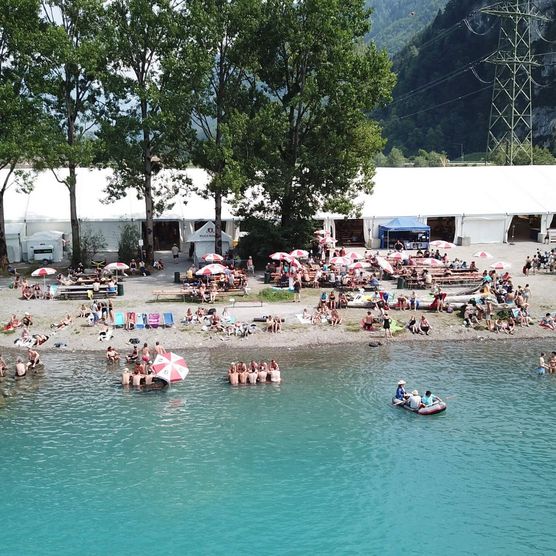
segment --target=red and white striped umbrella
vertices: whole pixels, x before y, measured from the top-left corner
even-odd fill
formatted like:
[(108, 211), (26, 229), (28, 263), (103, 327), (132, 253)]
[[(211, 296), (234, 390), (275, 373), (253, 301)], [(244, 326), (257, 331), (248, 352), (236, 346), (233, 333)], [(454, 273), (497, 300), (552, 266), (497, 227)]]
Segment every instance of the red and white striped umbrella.
[(307, 258), (309, 254), (308, 251), (301, 249), (295, 249), (290, 252), (290, 256), (300, 258)]
[(207, 262), (211, 263), (220, 262), (224, 260), (224, 256), (214, 253), (209, 253), (202, 256), (202, 259)]
[(356, 261), (358, 262), (354, 262), (348, 266), (348, 269), (353, 270), (359, 270), (366, 269), (370, 267), (370, 263), (369, 263), (362, 261)]
[(336, 239), (331, 237), (332, 236), (326, 236), (321, 239), (320, 239), (319, 243), (322, 245), (330, 245), (335, 244), (337, 240)]
[(358, 254), (357, 252), (352, 251), (345, 253), (345, 257), (349, 258), (352, 262), (353, 261), (359, 260), (364, 258), (363, 255)]
[(284, 252), (275, 252), (270, 255), (269, 258), (276, 261), (287, 260), (288, 256), (289, 258), (290, 256), (288, 253)]
[(440, 249), (450, 249), (455, 247), (457, 246), (453, 243), (441, 240), (437, 240), (430, 242), (429, 246), (435, 248)]
[(387, 260), (380, 256), (376, 256), (375, 259), (377, 264), (385, 271), (390, 274), (394, 274), (394, 270), (390, 263)]
[(291, 266), (296, 267), (300, 267), (303, 265), (293, 256), (290, 255), (281, 260), (288, 263)]
[(391, 259), (397, 261), (399, 261), (407, 259), (408, 257), (407, 253), (403, 252), (405, 251), (401, 251), (399, 252), (397, 251), (391, 255), (390, 256)]
[(353, 261), (347, 257), (337, 256), (336, 257), (332, 257), (329, 262), (334, 265), (342, 265), (346, 266), (352, 263)]
[(124, 271), (129, 269), (128, 265), (122, 262), (115, 262), (107, 264), (104, 268), (104, 270), (113, 271), (111, 270), (120, 271)]
[(511, 268), (511, 263), (503, 261), (498, 261), (490, 265), (490, 268), (497, 270), (503, 270)]
[(41, 277), (45, 278), (46, 276), (56, 274), (57, 271), (55, 269), (48, 267), (41, 267), (32, 272), (31, 276), (36, 277)]
[(493, 255), (485, 251), (478, 251), (473, 254), (473, 257), (479, 258), (492, 259), (493, 257)]
[(421, 264), (424, 266), (437, 267), (441, 267), (445, 265), (441, 261), (435, 258), (426, 258), (422, 259)]
[(186, 378), (189, 371), (187, 364), (184, 358), (171, 352), (157, 355), (151, 367), (153, 374), (169, 383), (180, 381)]
[(198, 276), (206, 276), (225, 273), (229, 272), (228, 268), (222, 265), (217, 263), (213, 263), (205, 266), (197, 271), (196, 274)]

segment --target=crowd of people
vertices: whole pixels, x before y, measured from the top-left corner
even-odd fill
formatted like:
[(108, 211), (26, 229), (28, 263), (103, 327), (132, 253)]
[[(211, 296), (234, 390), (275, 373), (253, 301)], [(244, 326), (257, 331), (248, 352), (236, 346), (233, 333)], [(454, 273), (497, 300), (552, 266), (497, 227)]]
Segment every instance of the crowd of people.
[(270, 362), (262, 361), (258, 362), (253, 360), (247, 365), (244, 361), (236, 362), (232, 362), (228, 370), (227, 378), (231, 385), (248, 384), (257, 384), (269, 382), (273, 383), (277, 383), (281, 382), (281, 376), (280, 367), (274, 358)]

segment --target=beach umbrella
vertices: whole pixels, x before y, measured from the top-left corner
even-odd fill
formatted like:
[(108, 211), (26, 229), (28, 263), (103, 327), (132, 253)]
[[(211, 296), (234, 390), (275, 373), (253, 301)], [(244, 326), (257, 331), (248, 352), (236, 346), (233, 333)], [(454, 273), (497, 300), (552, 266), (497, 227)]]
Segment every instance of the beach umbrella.
[(455, 247), (457, 246), (453, 243), (441, 240), (436, 240), (429, 243), (430, 247), (433, 247), (439, 249), (450, 249)]
[(269, 255), (269, 256), (272, 260), (279, 261), (287, 259), (290, 255), (288, 253), (284, 252), (276, 252)]
[(226, 267), (222, 265), (217, 263), (213, 263), (205, 266), (197, 271), (195, 274), (198, 276), (208, 276), (218, 274), (223, 274), (229, 272), (229, 271)]
[(361, 270), (366, 269), (370, 267), (370, 263), (365, 262), (361, 261), (351, 263), (348, 267), (348, 269), (353, 270)]
[(308, 251), (301, 249), (295, 249), (290, 252), (290, 256), (300, 258), (307, 258), (309, 254)]
[(350, 258), (339, 256), (334, 257), (330, 258), (330, 264), (343, 266), (342, 265), (346, 266), (352, 263), (353, 262)]
[(438, 267), (444, 266), (443, 262), (435, 258), (424, 258), (421, 262), (423, 266)]
[(490, 265), (490, 268), (497, 270), (503, 270), (511, 268), (511, 263), (503, 261), (498, 261)]
[(180, 381), (186, 378), (189, 370), (183, 357), (180, 356), (171, 352), (163, 354), (158, 354), (155, 359), (151, 367), (153, 374), (159, 378), (164, 380), (169, 383)]
[(392, 260), (399, 261), (404, 260), (408, 258), (408, 254), (406, 252), (402, 251), (398, 252), (398, 251), (389, 256)]
[(327, 232), (323, 229), (319, 229), (314, 232), (314, 235), (325, 235), (326, 233)]
[(117, 272), (118, 271), (124, 271), (129, 269), (128, 265), (122, 262), (114, 262), (107, 264), (104, 268), (104, 270), (111, 271), (113, 270)]
[(387, 260), (380, 256), (375, 256), (376, 264), (385, 271), (390, 274), (394, 274), (394, 270), (390, 263)]
[(345, 257), (349, 258), (352, 261), (363, 259), (363, 255), (358, 254), (357, 252), (352, 251), (345, 253)]
[(55, 269), (48, 267), (41, 267), (32, 272), (31, 276), (36, 277), (43, 277), (43, 289), (46, 290), (46, 276), (56, 274), (57, 271)]
[(335, 244), (337, 240), (329, 236), (326, 236), (321, 239), (320, 239), (319, 243), (322, 245), (328, 245)]
[(485, 251), (478, 251), (473, 254), (473, 257), (479, 258), (492, 259), (493, 257), (493, 255)]
[(301, 267), (302, 265), (294, 256), (288, 255), (289, 256), (283, 258), (282, 260), (285, 262), (287, 262), (290, 266), (297, 267)]
[(209, 253), (202, 256), (202, 259), (207, 262), (211, 263), (220, 262), (224, 260), (224, 256), (214, 253)]

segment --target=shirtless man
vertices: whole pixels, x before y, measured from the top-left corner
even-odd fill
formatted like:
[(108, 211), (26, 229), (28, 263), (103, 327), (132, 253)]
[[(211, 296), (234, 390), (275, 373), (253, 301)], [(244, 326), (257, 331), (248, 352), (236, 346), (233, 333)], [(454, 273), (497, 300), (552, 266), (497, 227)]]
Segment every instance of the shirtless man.
[(15, 377), (18, 378), (24, 377), (26, 375), (27, 369), (21, 357), (17, 357), (16, 361), (15, 370)]
[(132, 351), (130, 355), (129, 353), (126, 357), (127, 362), (131, 363), (135, 363), (138, 360), (139, 356), (138, 350), (137, 346), (134, 346)]
[(110, 345), (107, 349), (106, 354), (106, 358), (109, 363), (115, 363), (113, 362), (119, 361), (120, 357), (119, 353), (111, 346)]
[(160, 345), (159, 341), (156, 341), (154, 350), (157, 355), (162, 355), (166, 353), (166, 351), (164, 347)]
[(248, 382), (251, 384), (255, 384), (257, 383), (258, 375), (258, 365), (255, 361), (251, 361), (250, 368), (250, 370), (248, 374)]
[(259, 382), (264, 383), (267, 381), (268, 371), (268, 366), (266, 362), (265, 361), (261, 361), (258, 367), (258, 378)]
[(129, 386), (131, 377), (132, 377), (132, 374), (127, 367), (125, 367), (123, 373), (122, 372), (121, 382), (123, 386)]
[(133, 386), (140, 386), (141, 384), (141, 380), (143, 377), (143, 375), (139, 373), (139, 371), (136, 367), (132, 376), (132, 382)]
[(279, 366), (275, 359), (271, 359), (269, 366), (270, 376), (271, 383), (272, 382), (277, 383), (281, 382), (281, 375)]
[(242, 362), (241, 361), (238, 365), (238, 370), (239, 374), (238, 378), (240, 384), (247, 384), (248, 376), (248, 372), (246, 364)]
[(28, 351), (28, 357), (27, 370), (36, 368), (36, 366), (40, 364), (40, 360), (39, 353), (33, 349), (29, 348)]
[(238, 385), (239, 381), (239, 377), (237, 369), (235, 363), (232, 363), (228, 371), (228, 379), (231, 385)]

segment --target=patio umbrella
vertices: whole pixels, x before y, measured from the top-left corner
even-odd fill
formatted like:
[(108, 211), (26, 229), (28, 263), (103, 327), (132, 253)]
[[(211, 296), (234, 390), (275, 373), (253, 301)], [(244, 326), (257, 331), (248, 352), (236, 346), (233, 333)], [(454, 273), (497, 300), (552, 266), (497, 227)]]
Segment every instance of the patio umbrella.
[(376, 256), (375, 258), (376, 262), (378, 265), (380, 267), (385, 271), (390, 274), (394, 274), (394, 270), (390, 263), (387, 260), (380, 256)]
[(370, 267), (370, 263), (365, 262), (361, 261), (356, 261), (358, 262), (354, 262), (348, 266), (348, 269), (353, 270), (359, 270), (366, 269)]
[(151, 367), (153, 374), (159, 378), (164, 380), (169, 383), (180, 381), (186, 378), (189, 370), (185, 361), (184, 358), (171, 352), (163, 354), (158, 354), (155, 359)]
[(421, 261), (423, 266), (438, 267), (444, 266), (443, 262), (435, 258), (425, 258)]
[(207, 262), (211, 263), (220, 262), (224, 260), (224, 256), (214, 253), (209, 253), (202, 256), (202, 259)]
[(358, 254), (357, 252), (351, 251), (346, 253), (345, 257), (349, 258), (352, 262), (353, 261), (359, 260), (364, 258), (363, 255)]
[(336, 243), (336, 239), (333, 238), (329, 236), (327, 236), (320, 239), (319, 243), (322, 245), (330, 245)]
[(300, 258), (307, 258), (309, 254), (308, 251), (301, 249), (295, 249), (290, 252), (290, 256)]
[(228, 268), (222, 265), (217, 263), (213, 263), (205, 266), (197, 271), (195, 274), (198, 276), (208, 276), (218, 274), (223, 274), (229, 272)]
[(455, 247), (457, 246), (453, 243), (441, 240), (437, 240), (430, 242), (429, 246), (439, 249), (450, 249)]
[(491, 270), (492, 269), (499, 270), (503, 270), (511, 268), (511, 263), (503, 261), (498, 261), (490, 265)]
[(41, 267), (32, 272), (31, 276), (36, 277), (43, 277), (43, 289), (46, 289), (46, 276), (56, 274), (57, 271), (55, 269), (48, 267)]
[(334, 265), (342, 265), (346, 266), (354, 262), (350, 259), (346, 257), (336, 256), (337, 257), (332, 257), (329, 262)]
[(284, 252), (276, 252), (269, 255), (270, 260), (271, 259), (276, 261), (280, 261), (290, 256), (288, 253)]
[(396, 252), (391, 255), (390, 256), (391, 259), (394, 260), (398, 261), (407, 259), (408, 258), (408, 254), (403, 251), (399, 252)]
[(288, 255), (288, 256), (283, 258), (282, 260), (286, 262), (291, 266), (296, 267), (301, 267), (302, 265), (294, 256)]
[(494, 256), (485, 251), (478, 251), (473, 254), (473, 257), (479, 258), (492, 259), (493, 257)]

